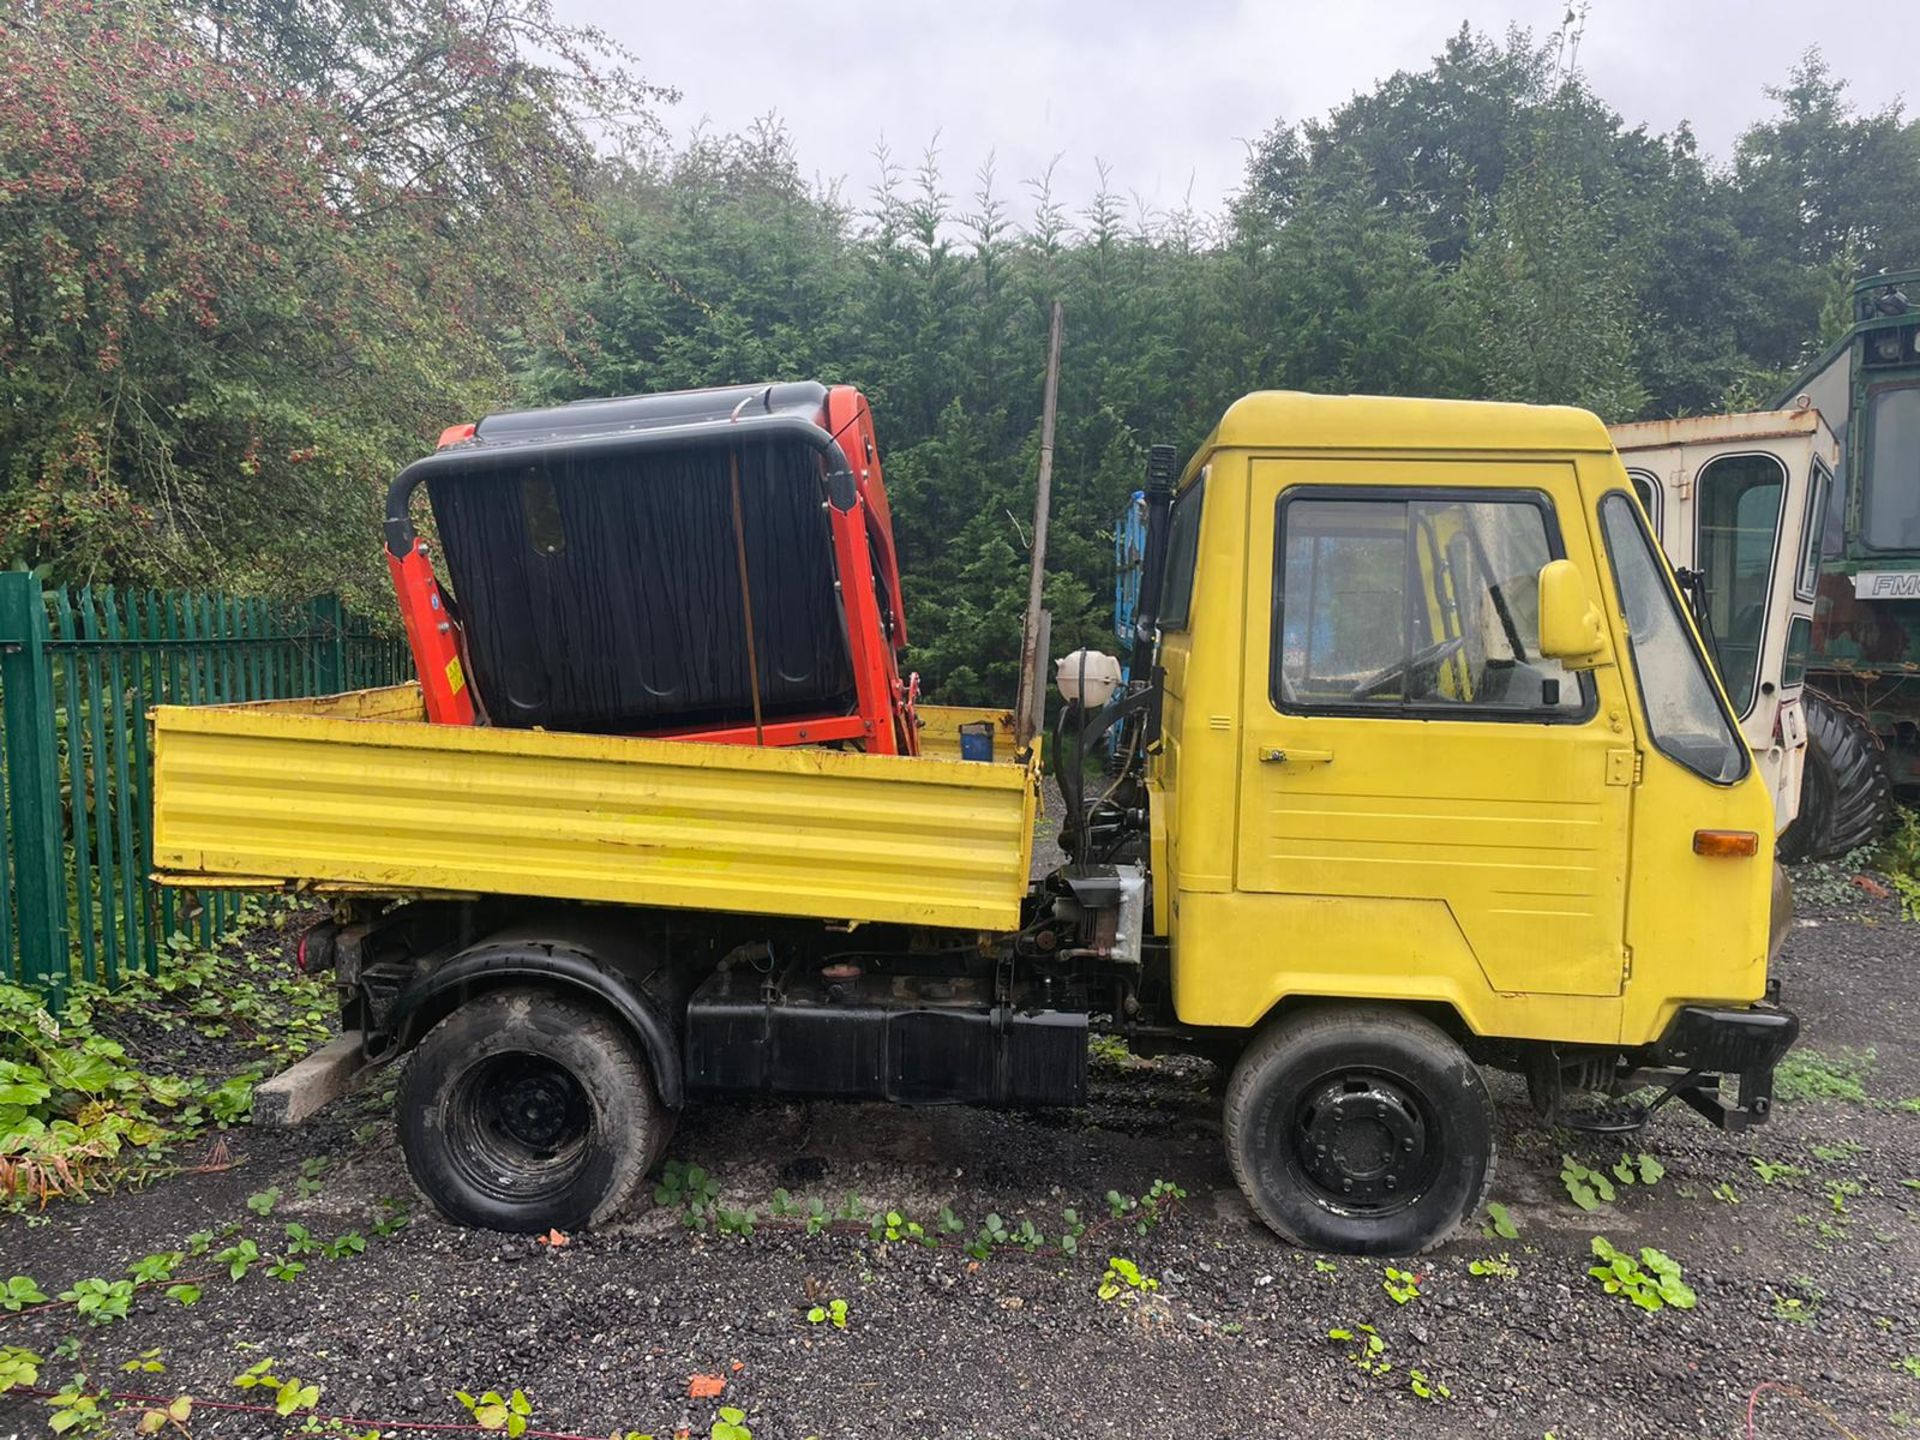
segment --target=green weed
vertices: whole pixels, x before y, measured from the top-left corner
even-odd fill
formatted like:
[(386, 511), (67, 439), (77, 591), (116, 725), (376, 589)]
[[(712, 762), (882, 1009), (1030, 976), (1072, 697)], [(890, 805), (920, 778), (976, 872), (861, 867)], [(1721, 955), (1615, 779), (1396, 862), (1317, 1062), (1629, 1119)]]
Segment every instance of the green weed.
[(1863, 1104), (1867, 1100), (1866, 1080), (1877, 1058), (1873, 1049), (1844, 1047), (1830, 1054), (1806, 1047), (1797, 1047), (1782, 1058), (1775, 1072), (1775, 1099), (1791, 1103), (1804, 1103), (1821, 1100), (1836, 1100)]
[(1594, 1236), (1591, 1242), (1592, 1252), (1598, 1262), (1588, 1271), (1608, 1293), (1622, 1296), (1643, 1310), (1656, 1311), (1668, 1306), (1681, 1309), (1693, 1309), (1697, 1302), (1695, 1292), (1684, 1283), (1680, 1264), (1653, 1247), (1642, 1247), (1637, 1256), (1618, 1250), (1603, 1236)]

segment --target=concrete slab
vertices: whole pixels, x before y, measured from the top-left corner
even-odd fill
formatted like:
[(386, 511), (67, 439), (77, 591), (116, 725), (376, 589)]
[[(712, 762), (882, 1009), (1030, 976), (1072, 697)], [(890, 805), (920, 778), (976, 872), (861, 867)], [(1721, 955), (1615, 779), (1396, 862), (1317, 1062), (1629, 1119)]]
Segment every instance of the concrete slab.
[(362, 1053), (362, 1031), (347, 1031), (276, 1076), (255, 1087), (251, 1122), (258, 1126), (288, 1126), (298, 1124), (344, 1093), (367, 1063)]

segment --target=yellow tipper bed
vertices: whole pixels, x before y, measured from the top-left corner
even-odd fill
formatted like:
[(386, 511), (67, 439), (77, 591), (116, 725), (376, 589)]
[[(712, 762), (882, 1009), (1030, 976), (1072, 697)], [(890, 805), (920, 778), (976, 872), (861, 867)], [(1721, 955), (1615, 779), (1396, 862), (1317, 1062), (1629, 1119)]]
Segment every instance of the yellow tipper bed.
[[(768, 748), (425, 723), (418, 688), (410, 685), (319, 699), (154, 709), (154, 860), (160, 879), (170, 884), (533, 896), (849, 920), (1015, 929), (1028, 878), (1039, 765), (1017, 763), (1006, 712), (925, 708), (926, 755), (915, 758), (804, 748)], [(994, 725), (994, 763), (956, 759), (960, 724), (986, 720)]]

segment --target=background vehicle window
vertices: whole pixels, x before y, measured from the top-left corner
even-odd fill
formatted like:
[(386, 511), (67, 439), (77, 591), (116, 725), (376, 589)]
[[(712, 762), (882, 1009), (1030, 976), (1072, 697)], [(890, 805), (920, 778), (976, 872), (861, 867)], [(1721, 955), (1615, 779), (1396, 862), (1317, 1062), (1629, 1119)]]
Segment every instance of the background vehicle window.
[(1786, 477), (1785, 469), (1775, 457), (1763, 454), (1717, 456), (1704, 467), (1698, 479), (1699, 515), (1696, 551), (1705, 581), (1707, 609), (1717, 658), (1735, 711), (1743, 716), (1751, 709), (1756, 688)]
[(1493, 717), (1579, 718), (1588, 704), (1582, 681), (1537, 653), (1537, 574), (1556, 552), (1546, 500), (1531, 491), (1493, 500), (1477, 492), (1471, 499), (1439, 494), (1415, 499), (1283, 497), (1279, 503), (1271, 667), (1271, 695), (1279, 709), (1441, 715), (1478, 711)]
[(1815, 597), (1820, 559), (1824, 549), (1824, 530), (1827, 518), (1829, 492), (1833, 484), (1833, 477), (1825, 464), (1816, 458), (1811, 471), (1801, 553), (1796, 580), (1796, 595), (1805, 601)]
[(1158, 626), (1162, 631), (1182, 631), (1188, 627), (1197, 562), (1197, 551), (1206, 477), (1203, 471), (1199, 479), (1175, 499), (1170, 513), (1168, 547)]
[(1846, 545), (1845, 532), (1845, 514), (1847, 499), (1847, 486), (1843, 477), (1832, 477), (1828, 485), (1825, 512), (1822, 524), (1821, 553), (1824, 557), (1837, 557), (1844, 554)]
[(1803, 615), (1794, 618), (1788, 628), (1782, 674), (1782, 688), (1789, 689), (1803, 684), (1811, 645), (1811, 619)]
[(1868, 464), (1857, 472), (1871, 477), (1862, 499), (1862, 527), (1864, 543), (1877, 550), (1920, 551), (1920, 387), (1906, 386), (1881, 390), (1869, 397), (1867, 418)]
[(1661, 505), (1662, 494), (1657, 479), (1648, 472), (1636, 469), (1628, 471), (1629, 479), (1639, 499), (1651, 522), (1656, 535), (1664, 534)]
[(1744, 776), (1750, 763), (1746, 747), (1715, 693), (1709, 671), (1683, 615), (1665, 560), (1624, 494), (1616, 491), (1601, 500), (1601, 521), (1628, 633), (1628, 648), (1655, 747), (1664, 754), (1713, 783), (1730, 783)]

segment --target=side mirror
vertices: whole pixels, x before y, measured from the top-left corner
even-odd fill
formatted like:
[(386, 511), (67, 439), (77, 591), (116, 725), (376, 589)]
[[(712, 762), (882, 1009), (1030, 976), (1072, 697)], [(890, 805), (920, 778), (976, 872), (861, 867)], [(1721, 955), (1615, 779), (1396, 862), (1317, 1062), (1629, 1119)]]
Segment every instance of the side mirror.
[(1542, 656), (1556, 660), (1569, 670), (1589, 670), (1607, 661), (1607, 639), (1603, 614), (1576, 565), (1566, 559), (1556, 559), (1544, 566), (1538, 573), (1539, 644)]

